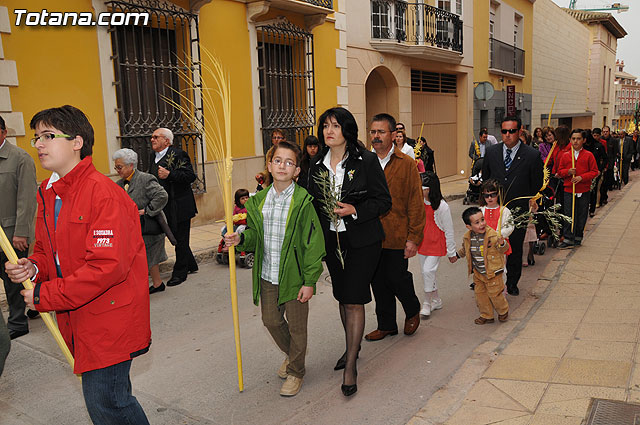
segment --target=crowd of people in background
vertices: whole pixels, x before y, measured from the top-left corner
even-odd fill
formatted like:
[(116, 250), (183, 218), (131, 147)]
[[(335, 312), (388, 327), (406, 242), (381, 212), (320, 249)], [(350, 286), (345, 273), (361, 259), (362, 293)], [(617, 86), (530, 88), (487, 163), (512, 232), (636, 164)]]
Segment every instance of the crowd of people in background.
[[(345, 349), (333, 369), (343, 371), (341, 391), (347, 398), (357, 392), (357, 362), (363, 339), (373, 342), (400, 333), (396, 317), (396, 298), (404, 310), (403, 334), (414, 335), (422, 320), (443, 307), (435, 276), (442, 256), (452, 263), (465, 257), (480, 316), (473, 321), (478, 325), (508, 320), (510, 306), (505, 295), (518, 296), (522, 268), (535, 265), (534, 245), (538, 238), (556, 238), (560, 249), (580, 247), (587, 218), (608, 202), (608, 191), (629, 183), (629, 170), (640, 166), (640, 139), (637, 132), (612, 134), (610, 128), (570, 129), (566, 126), (536, 128), (531, 134), (517, 117), (505, 117), (500, 124), (501, 143), (483, 127), (468, 147), (472, 166), (470, 185), (477, 190), (480, 207), (467, 207), (461, 218), (468, 230), (457, 248), (450, 207), (443, 197), (434, 152), (424, 137), (410, 138), (404, 125), (387, 113), (376, 114), (370, 122), (368, 147), (358, 139), (357, 121), (348, 110), (336, 106), (320, 115), (316, 134), (305, 137), (302, 149), (281, 129), (273, 130), (264, 170), (256, 175), (256, 193), (243, 189), (236, 191), (236, 226), (223, 232), (225, 246), (256, 253), (252, 275), (254, 304), (261, 306), (263, 323), (285, 357), (276, 374), (284, 380), (279, 394), (293, 397), (300, 391), (305, 373), (309, 304), (325, 262), (344, 331)], [(10, 309), (8, 329), (0, 325), (0, 373), (10, 340), (29, 333), (25, 310), (57, 312), (61, 332), (76, 358), (75, 373), (82, 373), (86, 406), (94, 423), (118, 423), (121, 414), (131, 415), (139, 423), (148, 423), (128, 381), (131, 359), (150, 350), (149, 295), (182, 283), (199, 268), (189, 245), (190, 225), (197, 211), (191, 184), (196, 178), (189, 155), (173, 144), (173, 132), (163, 127), (152, 132), (148, 172), (140, 171), (138, 153), (124, 147), (113, 154), (117, 183), (96, 171), (92, 163), (93, 129), (84, 113), (70, 105), (39, 112), (30, 122), (41, 165), (53, 175), (36, 188), (34, 161), (23, 151), (5, 142), (6, 126), (0, 117), (0, 171), (16, 179), (0, 181), (0, 188), (11, 197), (0, 208), (2, 223), (21, 259), (12, 265), (2, 256), (2, 273)], [(516, 227), (514, 217), (528, 213), (530, 218), (548, 206), (544, 200), (552, 200), (568, 218), (560, 234), (538, 228), (532, 219)], [(167, 259), (165, 237), (176, 247), (176, 261), (167, 284), (162, 281), (158, 265)], [(418, 255), (425, 293), (416, 294), (408, 259)], [(365, 335), (365, 304), (375, 300), (376, 328)], [(27, 258), (33, 222), (37, 202), (35, 252)], [(36, 289), (19, 291), (16, 284), (28, 278), (36, 280)], [(105, 396), (100, 389), (109, 379), (118, 381), (113, 394)], [(98, 344), (91, 323), (106, 329), (99, 337), (113, 344)], [(112, 396), (126, 401), (126, 410), (113, 408)], [(524, 247), (529, 249), (523, 263)]]

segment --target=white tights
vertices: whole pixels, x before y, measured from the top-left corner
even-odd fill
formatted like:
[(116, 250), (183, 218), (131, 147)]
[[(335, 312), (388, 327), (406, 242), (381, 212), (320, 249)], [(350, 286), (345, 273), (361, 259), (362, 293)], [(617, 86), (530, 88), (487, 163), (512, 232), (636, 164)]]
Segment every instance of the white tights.
[(438, 299), (438, 290), (436, 280), (436, 274), (440, 261), (441, 257), (437, 256), (426, 256), (418, 254), (420, 261), (424, 285), (425, 297), (425, 302), (430, 302), (433, 300)]

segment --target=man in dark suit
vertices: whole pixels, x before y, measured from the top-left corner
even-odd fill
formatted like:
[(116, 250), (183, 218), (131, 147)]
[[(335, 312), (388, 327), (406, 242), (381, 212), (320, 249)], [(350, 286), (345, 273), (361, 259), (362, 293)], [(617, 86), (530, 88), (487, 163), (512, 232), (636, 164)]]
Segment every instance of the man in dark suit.
[[(543, 164), (538, 150), (520, 142), (519, 138), (522, 126), (520, 118), (514, 117), (505, 117), (501, 122), (502, 143), (487, 147), (484, 160), (482, 174), (483, 180), (494, 179), (503, 185), (505, 193), (503, 205), (512, 200), (507, 207), (512, 211), (518, 206), (521, 212), (529, 209), (529, 205), (535, 203), (525, 197), (532, 197), (541, 189), (543, 182)], [(507, 290), (510, 295), (519, 295), (519, 290), (517, 285), (521, 275), (522, 263), (523, 242), (526, 230), (525, 228), (519, 228), (514, 230), (509, 239), (512, 249), (512, 254), (507, 257)]]
[(198, 267), (189, 245), (191, 219), (197, 214), (196, 204), (191, 185), (196, 178), (188, 154), (180, 149), (173, 146), (173, 134), (169, 129), (161, 128), (155, 130), (151, 138), (151, 143), (153, 151), (150, 162), (149, 173), (157, 177), (159, 182), (170, 196), (164, 210), (170, 228), (177, 242), (175, 247), (176, 259), (171, 278), (167, 281), (167, 286), (176, 286), (185, 281), (188, 273), (196, 272)]
[(608, 201), (608, 192), (611, 188), (614, 182), (614, 167), (616, 160), (619, 156), (619, 140), (611, 135), (610, 127), (605, 125), (602, 129), (602, 140), (604, 140), (606, 145), (606, 150), (608, 158), (608, 162), (600, 192), (601, 195), (600, 200), (600, 205), (605, 205)]
[(636, 144), (638, 140), (638, 130), (635, 130), (632, 135), (628, 135), (623, 138), (620, 142), (621, 170), (621, 177), (624, 184), (628, 184), (629, 180), (629, 171), (631, 164), (631, 162), (634, 157), (636, 153)]

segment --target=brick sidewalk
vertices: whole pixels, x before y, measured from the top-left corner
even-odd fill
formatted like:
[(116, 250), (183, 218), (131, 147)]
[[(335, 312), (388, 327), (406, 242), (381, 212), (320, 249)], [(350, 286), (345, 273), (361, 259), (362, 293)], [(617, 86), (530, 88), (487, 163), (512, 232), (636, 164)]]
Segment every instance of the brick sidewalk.
[(580, 425), (586, 417), (592, 397), (640, 403), (640, 355), (638, 351), (640, 315), (640, 262), (637, 255), (640, 244), (640, 184), (631, 184), (613, 195), (618, 201), (600, 209), (595, 219), (591, 219), (583, 246), (573, 250), (558, 251), (528, 298), (512, 315), (509, 322), (498, 326), (491, 339), (480, 346), (443, 388), (437, 392), (408, 424), (414, 425), (438, 424), (457, 425), (495, 424), (506, 425)]

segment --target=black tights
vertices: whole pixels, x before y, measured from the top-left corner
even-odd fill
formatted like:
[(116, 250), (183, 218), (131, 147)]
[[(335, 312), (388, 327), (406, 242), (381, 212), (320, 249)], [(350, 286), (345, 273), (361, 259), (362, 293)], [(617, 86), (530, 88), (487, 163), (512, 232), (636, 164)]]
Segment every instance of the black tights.
[(357, 359), (360, 348), (361, 341), (364, 333), (365, 319), (365, 310), (363, 304), (344, 304), (340, 303), (339, 306), (341, 320), (345, 331), (346, 349), (346, 364), (343, 376), (343, 385), (354, 385), (357, 381)]

